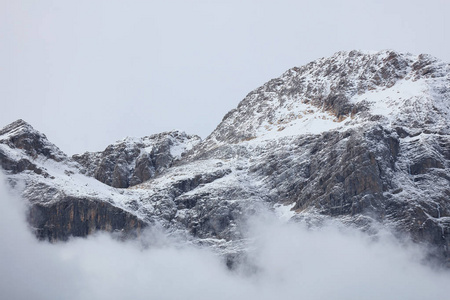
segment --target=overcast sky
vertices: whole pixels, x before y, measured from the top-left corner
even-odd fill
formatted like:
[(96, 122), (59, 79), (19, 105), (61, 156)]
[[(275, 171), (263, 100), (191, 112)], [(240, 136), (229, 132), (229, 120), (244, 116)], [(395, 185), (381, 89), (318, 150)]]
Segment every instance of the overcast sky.
[(20, 117), (29, 122), (68, 154), (97, 150), (101, 150), (111, 143), (126, 136), (143, 136), (173, 129), (178, 129), (205, 137), (217, 126), (226, 112), (235, 107), (246, 94), (272, 78), (277, 77), (289, 68), (302, 65), (320, 57), (329, 56), (338, 51), (355, 49), (374, 50), (391, 49), (416, 53), (429, 53), (450, 63), (449, 20), (450, 0), (406, 1), (381, 0), (373, 1), (288, 1), (249, 1), (241, 0), (214, 1), (186, 0), (162, 1), (104, 0), (50, 1), (0, 0), (0, 128)]

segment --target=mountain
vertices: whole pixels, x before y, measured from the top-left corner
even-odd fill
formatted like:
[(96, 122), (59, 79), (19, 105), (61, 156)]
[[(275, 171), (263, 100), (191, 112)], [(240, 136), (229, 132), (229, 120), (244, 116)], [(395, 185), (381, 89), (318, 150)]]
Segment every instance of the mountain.
[(180, 159), (183, 154), (201, 141), (200, 137), (196, 136), (190, 136), (183, 132), (173, 131), (158, 134), (138, 139), (134, 138), (127, 138), (114, 144), (109, 146), (102, 152), (91, 153), (87, 152), (82, 155), (74, 155), (73, 159), (79, 163), (85, 168), (82, 172), (108, 185), (119, 188), (126, 188), (143, 182), (155, 176), (171, 166), (174, 161)]
[(291, 69), (248, 94), (235, 109), (229, 112), (215, 130), (202, 142), (199, 137), (173, 131), (136, 139), (127, 138), (107, 147), (105, 151), (68, 157), (24, 121), (17, 121), (0, 130), (0, 161), (9, 181), (31, 203), (27, 218), (40, 239), (64, 240), (71, 236), (84, 236), (97, 230), (115, 231), (134, 236), (145, 226), (162, 226), (168, 233), (180, 236), (195, 243), (206, 245), (227, 256), (231, 266), (245, 249), (244, 228), (248, 216), (269, 209), (281, 218), (294, 222), (303, 222), (310, 226), (318, 226), (328, 219), (375, 235), (381, 227), (391, 229), (400, 239), (405, 236), (429, 248), (429, 259), (450, 268), (450, 65), (428, 55), (415, 55), (391, 51), (371, 52), (343, 52)]

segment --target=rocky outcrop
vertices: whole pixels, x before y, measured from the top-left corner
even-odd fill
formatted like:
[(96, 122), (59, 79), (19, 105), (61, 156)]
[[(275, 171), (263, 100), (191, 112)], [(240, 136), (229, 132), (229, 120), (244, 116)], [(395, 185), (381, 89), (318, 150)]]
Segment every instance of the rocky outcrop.
[(30, 158), (36, 158), (39, 154), (49, 159), (57, 161), (62, 161), (68, 157), (53, 144), (48, 141), (45, 135), (35, 130), (27, 123), (20, 119), (4, 127), (0, 132), (1, 139), (0, 143), (6, 145), (11, 149), (23, 150)]
[[(0, 130), (0, 144), (4, 146), (0, 148), (0, 165), (2, 169), (10, 172), (16, 174), (26, 171), (31, 171), (38, 175), (49, 176), (44, 170), (33, 163), (34, 159), (40, 156), (60, 162), (67, 160), (67, 156), (54, 145), (47, 140), (46, 136), (33, 129), (29, 124), (22, 120), (17, 120)], [(19, 158), (16, 154), (17, 151), (25, 154), (25, 156)]]
[(28, 212), (28, 221), (34, 230), (37, 237), (43, 240), (48, 240), (52, 242), (62, 240), (66, 240), (70, 237), (84, 237), (97, 231), (115, 232), (124, 237), (130, 237), (139, 235), (141, 230), (148, 225), (134, 215), (103, 201), (67, 197), (61, 201), (48, 205), (37, 203), (31, 206)]
[[(450, 68), (448, 64), (444, 63), (429, 55), (421, 55), (415, 56), (411, 54), (398, 53), (394, 51), (384, 51), (377, 53), (367, 53), (359, 51), (337, 52), (333, 57), (319, 59), (301, 67), (295, 67), (287, 71), (279, 78), (273, 79), (248, 94), (239, 104), (237, 108), (230, 111), (203, 144), (210, 147), (218, 143), (236, 143), (255, 138), (263, 133), (265, 128), (281, 131), (294, 120), (312, 114), (318, 117), (317, 112), (327, 112), (321, 118), (328, 117), (337, 123), (349, 121), (358, 114), (366, 120), (371, 119), (375, 121), (379, 119), (374, 115), (370, 116), (365, 113), (371, 110), (370, 96), (367, 100), (361, 96), (384, 91), (380, 94), (383, 98), (394, 97), (384, 92), (392, 88), (392, 94), (407, 92), (406, 98), (421, 96), (422, 91), (418, 90), (416, 85), (417, 94), (411, 93), (407, 89), (399, 91), (394, 89), (401, 86), (405, 81), (410, 82), (424, 81), (431, 79), (436, 82), (433, 87), (440, 95), (448, 95), (448, 88), (447, 84)], [(425, 99), (419, 99), (405, 106), (397, 120), (400, 125), (405, 125), (412, 128), (435, 130), (437, 123), (446, 122), (447, 118), (444, 112), (432, 104), (426, 107)], [(417, 115), (417, 110), (423, 110), (419, 119)]]
[(158, 134), (138, 139), (128, 138), (108, 146), (103, 152), (87, 152), (81, 155), (74, 155), (72, 158), (85, 167), (84, 173), (110, 186), (120, 188), (125, 188), (139, 184), (155, 176), (171, 166), (174, 161), (180, 159), (183, 154), (201, 141), (200, 137), (193, 135), (187, 135), (185, 132), (173, 131)]

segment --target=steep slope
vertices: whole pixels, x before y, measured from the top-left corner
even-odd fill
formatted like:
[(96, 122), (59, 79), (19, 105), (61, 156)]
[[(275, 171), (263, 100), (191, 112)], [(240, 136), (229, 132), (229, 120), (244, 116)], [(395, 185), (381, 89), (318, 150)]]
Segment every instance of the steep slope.
[[(384, 51), (377, 53), (366, 53), (358, 51), (339, 52), (330, 58), (323, 58), (299, 68), (295, 67), (287, 71), (280, 77), (272, 80), (248, 94), (238, 107), (228, 113), (218, 127), (207, 139), (206, 144), (223, 143), (234, 143), (256, 138), (267, 139), (304, 134), (317, 134), (338, 128), (345, 129), (372, 120), (386, 124), (406, 126), (410, 129), (440, 131), (448, 135), (448, 93), (449, 65), (427, 55), (416, 56), (389, 51)], [(385, 117), (381, 121), (378, 116)]]
[[(32, 161), (39, 156), (59, 162), (67, 160), (67, 156), (54, 145), (49, 142), (45, 136), (36, 131), (28, 124), (22, 120), (18, 120), (5, 127), (0, 131), (0, 155), (1, 165), (4, 170), (10, 171), (14, 174), (21, 172), (25, 170), (33, 171), (37, 174), (42, 174), (43, 170), (38, 168)], [(44, 173), (44, 177), (49, 175)]]
[(184, 154), (201, 141), (200, 137), (187, 135), (186, 133), (177, 131), (172, 131), (141, 138), (127, 138), (109, 146), (102, 152), (87, 152), (81, 155), (74, 155), (73, 159), (83, 165), (86, 169), (83, 173), (93, 177), (106, 184), (114, 187), (125, 188), (141, 183), (151, 178), (160, 173), (165, 169), (169, 168), (175, 160), (179, 160)]
[(28, 215), (28, 219), (36, 234), (40, 239), (57, 240), (65, 240), (70, 236), (83, 236), (101, 229), (111, 231), (117, 230), (134, 231), (146, 225), (143, 221), (123, 208), (120, 203), (123, 196), (113, 190), (106, 188), (96, 180), (80, 174), (80, 166), (68, 157), (54, 145), (48, 141), (46, 137), (23, 120), (17, 120), (0, 131), (0, 164), (6, 172), (10, 184), (21, 191), (24, 197), (30, 201), (30, 209)]
[[(2, 130), (0, 138), (0, 160), (11, 182), (25, 181), (24, 196), (36, 207), (40, 205), (52, 208), (69, 202), (77, 213), (79, 227), (86, 223), (85, 216), (93, 209), (106, 217), (82, 233), (87, 234), (96, 229), (140, 228), (149, 224), (159, 224), (171, 234), (181, 235), (197, 243), (206, 244), (232, 257), (245, 248), (245, 223), (248, 216), (268, 208), (285, 220), (305, 222), (310, 226), (319, 226), (325, 220), (333, 220), (375, 234), (380, 226), (394, 230), (400, 237), (406, 236), (429, 247), (429, 254), (441, 264), (450, 266), (450, 66), (426, 54), (418, 56), (387, 51), (372, 53), (353, 51), (336, 53), (333, 57), (320, 59), (305, 66), (292, 69), (251, 92), (235, 109), (228, 113), (211, 135), (201, 142), (194, 136), (171, 132), (140, 139), (127, 139), (110, 146), (103, 153), (87, 153), (69, 159), (52, 145), (50, 152), (32, 141), (28, 150), (13, 141), (21, 140), (13, 123)], [(54, 218), (55, 209), (33, 223), (42, 237), (65, 238), (73, 234), (70, 208), (56, 209), (56, 215), (60, 212), (61, 218)], [(99, 206), (110, 205), (127, 216), (114, 222), (107, 222), (107, 216), (116, 213)], [(32, 208), (30, 220), (35, 220)]]
[(428, 55), (417, 56), (387, 51), (368, 53), (353, 51), (336, 53), (333, 57), (316, 61), (300, 68), (294, 68), (250, 93), (237, 107), (225, 116), (222, 122), (198, 149), (195, 158), (226, 157), (235, 150), (251, 152), (248, 169), (257, 182), (262, 181), (270, 201), (290, 204), (297, 213), (296, 219), (319, 220), (326, 215), (366, 229), (375, 221), (407, 234), (415, 240), (436, 246), (434, 254), (449, 263), (449, 218), (450, 214), (449, 163), (450, 66)]

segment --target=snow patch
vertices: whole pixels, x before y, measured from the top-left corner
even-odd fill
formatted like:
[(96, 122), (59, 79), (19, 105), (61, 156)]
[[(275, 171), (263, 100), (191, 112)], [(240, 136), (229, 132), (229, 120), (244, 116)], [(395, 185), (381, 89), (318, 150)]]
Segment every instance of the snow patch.
[(274, 205), (274, 209), (275, 215), (282, 221), (288, 222), (296, 213), (292, 210), (295, 206), (296, 203), (288, 204), (287, 205), (278, 203)]

